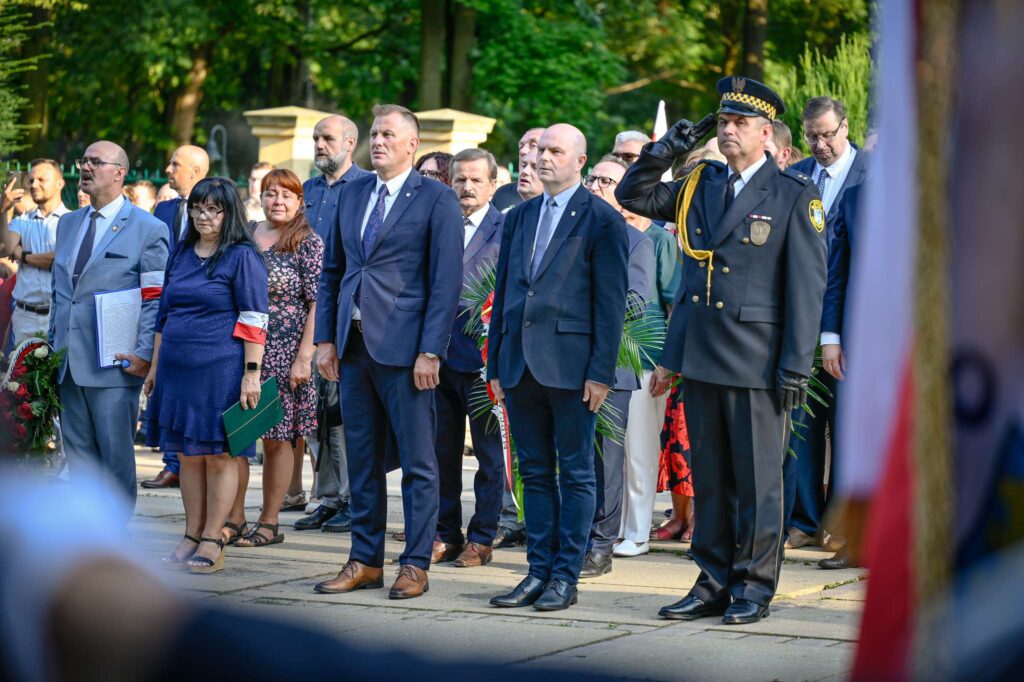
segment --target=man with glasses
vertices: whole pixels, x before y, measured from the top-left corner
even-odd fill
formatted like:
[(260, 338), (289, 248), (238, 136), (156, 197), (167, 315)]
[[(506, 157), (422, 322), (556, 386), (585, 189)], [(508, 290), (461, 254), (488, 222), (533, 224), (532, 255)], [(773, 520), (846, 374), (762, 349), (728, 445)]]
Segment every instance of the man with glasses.
[[(168, 254), (168, 236), (166, 224), (127, 201), (122, 191), (129, 164), (125, 150), (110, 141), (101, 141), (91, 144), (76, 164), (80, 170), (80, 187), (90, 198), (90, 205), (64, 215), (59, 221), (52, 272), (53, 294), (48, 334), (50, 343), (58, 351), (66, 351), (58, 373), (63, 441), (72, 482), (78, 471), (98, 466), (104, 474), (110, 476), (133, 504), (136, 496), (136, 477), (134, 439), (140, 391), (152, 358), (155, 323)], [(96, 309), (93, 296), (98, 292), (140, 288), (142, 301), (135, 347), (116, 354), (116, 366), (99, 367)]]
[[(788, 536), (786, 547), (792, 549), (822, 543), (823, 532), (820, 526), (826, 503), (823, 481), (826, 461), (826, 425), (835, 425), (836, 381), (829, 375), (821, 373), (819, 377), (832, 396), (828, 409), (815, 409), (813, 417), (802, 410), (794, 414), (800, 436), (791, 438), (790, 445), (796, 456), (785, 459), (785, 520)], [(867, 155), (849, 141), (849, 126), (845, 106), (841, 101), (828, 97), (818, 97), (807, 100), (802, 115), (805, 139), (812, 156), (793, 165), (793, 169), (808, 175), (818, 187), (826, 216), (826, 237), (831, 245), (842, 197), (849, 189), (863, 183), (867, 170)], [(839, 335), (825, 332), (820, 339), (824, 352), (830, 344), (839, 345)]]
[(645, 144), (651, 141), (651, 137), (643, 132), (635, 130), (627, 130), (616, 135), (611, 155), (619, 159), (625, 163), (627, 167), (632, 165), (639, 157), (640, 152)]
[[(158, 203), (152, 214), (167, 226), (169, 238), (169, 252), (173, 252), (175, 247), (184, 237), (187, 231), (188, 217), (186, 210), (188, 196), (194, 186), (209, 173), (209, 159), (206, 151), (198, 146), (184, 145), (174, 151), (165, 170), (168, 178), (168, 185), (180, 195), (169, 200)], [(180, 484), (179, 476), (180, 466), (177, 453), (165, 452), (162, 457), (164, 468), (152, 479), (142, 481), (140, 485), (146, 489), (177, 488)]]

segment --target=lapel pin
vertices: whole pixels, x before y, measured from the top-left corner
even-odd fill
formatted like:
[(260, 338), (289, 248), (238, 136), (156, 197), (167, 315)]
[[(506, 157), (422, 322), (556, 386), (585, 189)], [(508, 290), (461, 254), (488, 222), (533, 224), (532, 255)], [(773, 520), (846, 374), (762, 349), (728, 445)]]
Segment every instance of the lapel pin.
[(117, 227), (116, 225), (112, 227), (112, 232), (116, 232), (120, 229), (118, 225)]
[(570, 217), (575, 217), (576, 213), (576, 211), (571, 211)]
[(406, 193), (406, 197), (410, 197), (412, 193), (408, 192)]

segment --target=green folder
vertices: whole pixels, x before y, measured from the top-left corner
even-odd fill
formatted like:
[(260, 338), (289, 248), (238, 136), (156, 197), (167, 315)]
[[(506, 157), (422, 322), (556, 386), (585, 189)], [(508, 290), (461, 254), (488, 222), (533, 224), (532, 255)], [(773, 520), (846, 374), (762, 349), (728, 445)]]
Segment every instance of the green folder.
[(231, 455), (237, 456), (285, 418), (276, 377), (271, 377), (262, 384), (260, 399), (256, 407), (243, 410), (240, 403), (236, 403), (223, 413), (222, 417)]

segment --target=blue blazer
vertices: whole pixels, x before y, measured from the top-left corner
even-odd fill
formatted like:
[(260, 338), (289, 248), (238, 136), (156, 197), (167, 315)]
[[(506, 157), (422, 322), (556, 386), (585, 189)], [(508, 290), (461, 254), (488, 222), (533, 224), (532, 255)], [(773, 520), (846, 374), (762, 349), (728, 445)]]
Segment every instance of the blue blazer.
[(170, 252), (173, 252), (179, 240), (179, 234), (180, 226), (173, 225), (176, 211), (179, 203), (186, 200), (179, 197), (161, 202), (154, 207), (153, 216), (159, 219), (167, 226), (168, 232), (168, 240)]
[(627, 285), (627, 226), (619, 212), (580, 186), (570, 199), (556, 227), (535, 278), (530, 277), (532, 254), (544, 194), (513, 208), (506, 216), (498, 264), (494, 304), (488, 340), (488, 379), (500, 378), (503, 387), (516, 387), (527, 368), (542, 386), (580, 391), (587, 379), (613, 387), (617, 357), (624, 320)]
[[(862, 183), (866, 176), (868, 168), (868, 153), (858, 147), (851, 142), (851, 146), (856, 150), (849, 172), (826, 217), (827, 237), (829, 244), (835, 235), (835, 222), (838, 216), (841, 203), (846, 192)], [(818, 178), (813, 177), (816, 161), (812, 155), (792, 165), (792, 169), (800, 172), (811, 177), (813, 184)]]
[(144, 360), (152, 360), (154, 329), (168, 256), (167, 230), (165, 225), (147, 212), (134, 207), (127, 199), (94, 250), (80, 277), (77, 287), (72, 284), (73, 258), (81, 230), (91, 208), (87, 207), (66, 214), (58, 221), (55, 254), (52, 269), (53, 292), (48, 337), (55, 349), (68, 349), (59, 371), (59, 381), (63, 380), (69, 368), (76, 385), (84, 387), (123, 387), (143, 384), (143, 379), (127, 374), (118, 367), (99, 368), (94, 293), (144, 287), (144, 293), (136, 347), (130, 351)]
[[(506, 216), (491, 204), (481, 223), (463, 254), (463, 271), (464, 285), (468, 284), (472, 278), (478, 278), (480, 271), (488, 265), (494, 266), (498, 258), (501, 243), (502, 227)], [(475, 336), (466, 335), (464, 330), (470, 314), (471, 307), (468, 301), (462, 299), (452, 332), (451, 345), (446, 363), (452, 370), (468, 373), (478, 371), (484, 366)]]
[(857, 222), (859, 218), (861, 187), (857, 186), (847, 191), (840, 205), (835, 227), (835, 235), (829, 247), (829, 255), (827, 284), (824, 299), (821, 328), (821, 332), (833, 332), (842, 335), (846, 300), (849, 283), (849, 274), (851, 258), (857, 231)]
[[(342, 358), (350, 332), (353, 304), (359, 305), (364, 339), (371, 358), (382, 365), (413, 367), (418, 353), (429, 352), (445, 358), (462, 287), (463, 218), (455, 193), (446, 185), (423, 177), (413, 168), (393, 203), (372, 250), (364, 255), (360, 231), (369, 199), (378, 177), (374, 174), (348, 183), (339, 197), (338, 224), (325, 244), (324, 265), (318, 289), (314, 336), (317, 343), (335, 343)], [(353, 300), (359, 289), (360, 301)]]

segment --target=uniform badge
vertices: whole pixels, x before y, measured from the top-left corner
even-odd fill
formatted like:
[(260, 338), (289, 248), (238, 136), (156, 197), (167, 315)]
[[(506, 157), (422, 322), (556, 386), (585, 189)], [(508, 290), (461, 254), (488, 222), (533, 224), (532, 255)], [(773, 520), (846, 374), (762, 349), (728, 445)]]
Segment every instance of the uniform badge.
[(746, 83), (746, 79), (742, 77), (734, 77), (732, 80), (732, 88), (734, 92), (742, 93), (745, 88)]
[(750, 224), (750, 234), (751, 242), (755, 245), (760, 246), (764, 245), (767, 241), (772, 227), (766, 222), (758, 220)]
[(814, 229), (819, 233), (823, 232), (825, 225), (825, 214), (822, 202), (817, 199), (810, 201), (809, 208), (809, 216)]

